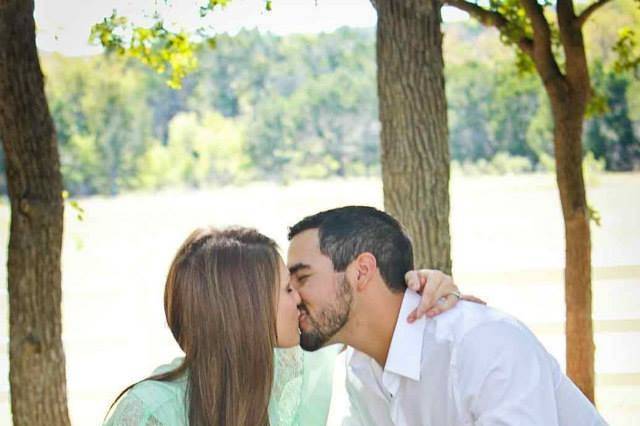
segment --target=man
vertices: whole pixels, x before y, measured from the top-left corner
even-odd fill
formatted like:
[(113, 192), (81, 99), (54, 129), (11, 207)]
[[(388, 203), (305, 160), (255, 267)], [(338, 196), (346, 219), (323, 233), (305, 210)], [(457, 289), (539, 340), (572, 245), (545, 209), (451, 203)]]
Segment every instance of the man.
[(372, 426), (395, 425), (418, 426), (476, 425), (551, 426), (606, 424), (591, 404), (561, 371), (557, 363), (528, 329), (514, 318), (482, 305), (464, 302), (437, 317), (405, 321), (419, 304), (420, 297), (405, 286), (404, 275), (414, 268), (412, 244), (399, 223), (389, 215), (370, 207), (351, 206), (327, 211), (305, 218), (290, 229), (288, 261), (292, 284), (300, 294), (301, 348), (311, 351), (336, 343), (349, 345), (347, 385), (351, 406), (347, 424)]

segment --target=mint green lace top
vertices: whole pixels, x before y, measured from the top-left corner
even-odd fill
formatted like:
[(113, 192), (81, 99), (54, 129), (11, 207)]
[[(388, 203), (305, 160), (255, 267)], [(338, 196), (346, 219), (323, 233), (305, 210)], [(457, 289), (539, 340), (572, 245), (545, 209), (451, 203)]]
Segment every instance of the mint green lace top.
[[(269, 405), (269, 417), (271, 426), (325, 426), (328, 414), (331, 396), (333, 369), (338, 347), (334, 346), (311, 353), (302, 351), (299, 347), (288, 349), (275, 349), (275, 374), (273, 388)], [(103, 426), (188, 426), (188, 421), (185, 401), (186, 377), (171, 382), (145, 381), (137, 384), (122, 397), (105, 422)], [(180, 364), (182, 358), (177, 358), (171, 363), (155, 369), (154, 374), (165, 372), (175, 368)]]

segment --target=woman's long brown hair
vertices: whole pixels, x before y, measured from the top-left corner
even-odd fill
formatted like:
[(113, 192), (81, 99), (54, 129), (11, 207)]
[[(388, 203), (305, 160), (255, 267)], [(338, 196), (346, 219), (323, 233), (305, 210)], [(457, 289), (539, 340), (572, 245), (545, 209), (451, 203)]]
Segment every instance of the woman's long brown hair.
[[(164, 301), (166, 318), (173, 335), (185, 354), (183, 363), (174, 370), (150, 377), (144, 380), (172, 381), (187, 373), (187, 412), (190, 426), (224, 426), (269, 425), (268, 406), (273, 379), (273, 349), (276, 344), (276, 308), (279, 277), (279, 256), (275, 242), (254, 230), (245, 228), (232, 228), (221, 230), (202, 228), (193, 232), (180, 247), (170, 268), (166, 282)], [(129, 389), (131, 385), (116, 398), (116, 402)]]

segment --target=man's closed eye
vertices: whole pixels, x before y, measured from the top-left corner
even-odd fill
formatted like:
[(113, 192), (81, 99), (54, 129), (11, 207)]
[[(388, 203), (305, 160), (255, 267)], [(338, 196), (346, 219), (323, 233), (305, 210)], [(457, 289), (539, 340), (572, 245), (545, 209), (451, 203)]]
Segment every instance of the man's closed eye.
[(299, 277), (298, 276), (297, 280), (300, 285), (303, 285), (310, 276), (311, 275), (304, 275)]

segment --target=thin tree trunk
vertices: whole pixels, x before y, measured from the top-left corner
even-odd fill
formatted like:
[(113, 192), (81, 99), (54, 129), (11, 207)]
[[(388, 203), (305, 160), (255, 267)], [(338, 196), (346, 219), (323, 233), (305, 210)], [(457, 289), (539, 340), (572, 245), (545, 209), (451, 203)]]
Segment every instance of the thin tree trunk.
[(35, 43), (35, 25), (33, 17), (34, 0), (0, 0), (0, 133), (5, 153), (8, 188), (11, 207), (11, 223), (8, 256), (9, 319), (10, 351), (10, 386), (13, 423), (17, 426), (69, 425), (66, 391), (65, 360), (61, 337), (61, 267), (60, 263), (63, 223), (62, 183), (54, 128), (45, 97), (42, 76)]
[(572, 0), (559, 0), (557, 4), (558, 24), (561, 44), (566, 58), (565, 64), (566, 84), (561, 87), (565, 90), (551, 90), (550, 83), (546, 83), (554, 118), (554, 143), (556, 167), (556, 176), (562, 207), (565, 229), (565, 256), (566, 352), (567, 373), (589, 400), (595, 403), (595, 351), (592, 316), (590, 216), (583, 175), (582, 162), (583, 157), (582, 138), (584, 118), (591, 93), (591, 85), (584, 41), (580, 21), (576, 16)]
[(443, 65), (440, 2), (436, 0), (376, 0), (372, 2), (377, 10), (377, 55), (379, 111), (381, 126), (381, 159), (385, 209), (399, 219), (406, 227), (414, 242), (416, 266), (436, 268), (447, 272), (451, 271), (449, 216), (449, 156), (446, 103)]
[(581, 141), (584, 116), (591, 91), (589, 73), (582, 28), (589, 15), (608, 1), (596, 1), (579, 16), (575, 14), (573, 0), (557, 0), (556, 6), (559, 37), (564, 54), (565, 70), (564, 75), (554, 55), (552, 29), (544, 12), (545, 6), (536, 0), (519, 0), (533, 31), (532, 36), (523, 31), (515, 37), (511, 25), (521, 26), (521, 23), (511, 21), (499, 11), (486, 9), (474, 2), (462, 0), (444, 0), (448, 4), (468, 13), (485, 25), (495, 27), (524, 53), (530, 57), (549, 97), (553, 113), (556, 174), (564, 219), (566, 248), (565, 275), (567, 371), (569, 375), (588, 398), (594, 403), (594, 353), (591, 292), (591, 247), (589, 223), (589, 212), (582, 170), (582, 146)]
[(582, 170), (582, 147), (581, 140), (586, 96), (569, 96), (562, 98), (552, 97), (551, 101), (554, 119), (554, 140), (557, 182), (559, 190), (565, 226), (565, 257), (566, 351), (567, 373), (590, 401), (594, 402), (595, 375), (594, 366), (595, 348), (593, 336), (592, 311), (590, 218)]

